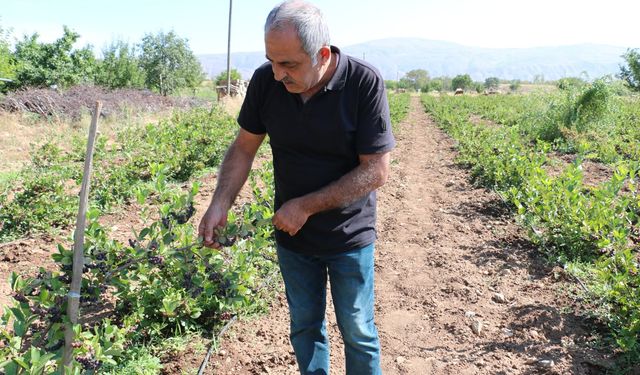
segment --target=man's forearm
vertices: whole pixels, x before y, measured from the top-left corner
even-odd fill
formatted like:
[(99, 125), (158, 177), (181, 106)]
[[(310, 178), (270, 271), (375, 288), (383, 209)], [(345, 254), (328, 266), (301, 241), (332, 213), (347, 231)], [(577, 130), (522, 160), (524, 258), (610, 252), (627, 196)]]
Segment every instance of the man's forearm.
[(301, 204), (310, 215), (320, 212), (342, 207), (344, 207), (383, 185), (386, 181), (388, 174), (388, 167), (390, 157), (388, 153), (361, 163), (351, 171), (332, 183), (317, 191), (303, 196)]
[(233, 143), (228, 150), (220, 167), (217, 179), (217, 185), (213, 196), (212, 201), (228, 210), (232, 205), (240, 190), (246, 181), (248, 177), (255, 154), (251, 155), (244, 152), (240, 149), (236, 143)]

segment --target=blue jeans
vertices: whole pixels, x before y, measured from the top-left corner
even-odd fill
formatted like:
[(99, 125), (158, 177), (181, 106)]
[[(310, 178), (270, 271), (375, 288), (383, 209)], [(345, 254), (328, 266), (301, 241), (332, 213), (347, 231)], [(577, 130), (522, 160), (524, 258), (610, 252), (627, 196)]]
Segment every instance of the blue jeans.
[(381, 375), (380, 362), (380, 348), (377, 330), (374, 321), (374, 244), (363, 248), (333, 255), (321, 256), (309, 256), (296, 253), (278, 246), (278, 258), (285, 285), (287, 299), (289, 306), (291, 326), (290, 337), (301, 374), (325, 375), (329, 374), (329, 344), (325, 320), (327, 275), (329, 277), (336, 317), (345, 347), (346, 375)]

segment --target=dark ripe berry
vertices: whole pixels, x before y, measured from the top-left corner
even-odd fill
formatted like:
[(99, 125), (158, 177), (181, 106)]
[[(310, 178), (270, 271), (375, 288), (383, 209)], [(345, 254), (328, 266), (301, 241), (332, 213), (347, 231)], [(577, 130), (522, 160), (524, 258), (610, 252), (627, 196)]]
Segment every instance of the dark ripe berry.
[(47, 312), (47, 314), (54, 316), (59, 314), (61, 311), (59, 307), (58, 306), (54, 306), (50, 308), (49, 308)]
[(35, 307), (31, 307), (30, 310), (33, 314), (40, 316), (42, 318), (46, 316), (48, 311), (38, 306), (33, 306)]
[(217, 283), (221, 282), (223, 278), (221, 274), (217, 272), (212, 272), (210, 273), (209, 274), (208, 279), (213, 282)]
[(23, 303), (29, 303), (28, 299), (21, 293), (17, 292), (14, 292), (12, 296), (16, 301)]
[(130, 247), (135, 249), (138, 245), (138, 241), (133, 239), (130, 239), (128, 240)]
[(223, 237), (218, 240), (220, 244), (221, 245), (225, 247), (229, 247), (233, 245), (234, 244), (236, 240), (236, 236), (231, 236), (233, 237)]
[(190, 274), (185, 274), (183, 280), (183, 288), (187, 290), (191, 289), (191, 288), (193, 285), (192, 279)]
[(200, 287), (197, 287), (191, 291), (191, 295), (193, 298), (197, 298), (199, 296), (204, 292), (204, 288)]
[(228, 312), (224, 312), (220, 314), (220, 320), (225, 321), (229, 320), (234, 316), (230, 313)]
[(96, 260), (102, 261), (106, 260), (106, 253), (102, 252), (100, 252), (96, 254), (95, 257)]
[(72, 271), (73, 267), (73, 265), (71, 264), (64, 264), (61, 266), (61, 270), (67, 272), (68, 272)]
[(57, 277), (57, 279), (61, 282), (66, 283), (70, 283), (71, 281), (71, 279), (69, 275), (64, 274)]
[(101, 362), (94, 359), (91, 355), (88, 354), (84, 356), (79, 356), (75, 358), (78, 363), (80, 363), (85, 370), (95, 370), (99, 368), (101, 364)]
[(149, 263), (153, 265), (162, 265), (164, 262), (164, 257), (162, 256), (153, 256), (149, 257)]
[(158, 242), (156, 240), (152, 240), (149, 244), (149, 248), (152, 250), (157, 250), (158, 248)]
[(192, 201), (187, 208), (183, 211), (178, 213), (173, 212), (170, 214), (173, 219), (179, 224), (184, 224), (189, 221), (189, 219), (193, 216), (196, 211), (194, 207)]
[(224, 280), (218, 284), (219, 288), (223, 295), (223, 296), (227, 297), (228, 296), (230, 291), (231, 291), (231, 284), (229, 280)]
[(167, 217), (163, 217), (161, 221), (164, 228), (170, 229), (171, 227), (171, 222), (169, 218)]

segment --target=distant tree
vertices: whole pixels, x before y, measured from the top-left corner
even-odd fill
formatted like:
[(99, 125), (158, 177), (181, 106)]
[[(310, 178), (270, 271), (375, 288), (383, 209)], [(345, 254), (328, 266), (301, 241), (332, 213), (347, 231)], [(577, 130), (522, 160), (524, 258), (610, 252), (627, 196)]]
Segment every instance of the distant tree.
[(465, 75), (458, 75), (452, 79), (452, 89), (454, 90), (460, 88), (464, 90), (464, 89), (471, 88), (473, 85), (473, 81), (469, 75), (467, 74), (463, 74)]
[[(15, 62), (12, 54), (10, 48), (9, 41), (10, 31), (3, 29), (0, 24), (0, 78), (9, 79), (13, 79), (15, 75)], [(7, 82), (0, 81), (0, 92), (5, 92), (9, 87)]]
[(566, 77), (559, 79), (556, 83), (556, 85), (559, 89), (564, 90), (569, 90), (573, 88), (578, 88), (582, 87), (586, 85), (586, 81), (580, 78), (576, 77)]
[[(227, 72), (225, 69), (224, 71), (217, 75), (214, 81), (215, 81), (216, 86), (226, 86), (227, 82)], [(230, 77), (232, 82), (235, 81), (241, 80), (241, 75), (237, 70), (232, 68), (231, 71)]]
[(484, 84), (485, 88), (489, 90), (493, 89), (497, 89), (499, 86), (500, 81), (499, 78), (495, 77), (488, 77), (487, 79), (486, 77)]
[(629, 88), (635, 91), (640, 91), (640, 50), (636, 49), (628, 49), (625, 54), (622, 55), (626, 62), (626, 65), (621, 65), (620, 68), (619, 78), (625, 81)]
[(15, 82), (14, 87), (32, 86), (43, 87), (54, 85), (65, 87), (81, 83), (93, 83), (97, 63), (90, 46), (75, 50), (72, 48), (80, 36), (64, 25), (63, 30), (63, 36), (52, 43), (39, 43), (37, 34), (24, 37), (22, 41), (16, 43), (14, 56), (16, 63)]
[(387, 90), (394, 90), (398, 88), (398, 82), (394, 80), (385, 80), (385, 86)]
[(476, 92), (477, 93), (481, 93), (485, 90), (485, 86), (484, 83), (480, 82), (474, 82), (472, 83), (472, 87)]
[(452, 80), (450, 77), (442, 76), (444, 77), (439, 77), (431, 79), (429, 83), (429, 87), (431, 91), (437, 91), (441, 92), (450, 91), (452, 90)]
[(512, 80), (510, 83), (509, 87), (511, 91), (515, 92), (519, 89), (521, 85), (521, 81), (519, 80)]
[(108, 46), (103, 49), (103, 58), (99, 65), (98, 72), (96, 76), (96, 83), (111, 88), (143, 88), (145, 84), (145, 75), (140, 65), (139, 59), (136, 55), (136, 50), (135, 46), (131, 46), (126, 42), (119, 40), (113, 42)]
[(433, 78), (429, 83), (429, 90), (427, 91), (443, 91), (443, 80), (440, 78)]
[(158, 90), (163, 95), (167, 95), (174, 92), (179, 89), (187, 87), (194, 90), (204, 79), (204, 73), (200, 64), (196, 57), (190, 49), (187, 40), (181, 38), (172, 31), (166, 34), (162, 32), (155, 35), (148, 34), (143, 37), (141, 45), (142, 53), (140, 59), (141, 64), (146, 76), (146, 87)]
[(536, 84), (543, 84), (545, 81), (544, 75), (542, 74), (537, 74), (534, 76), (533, 83)]
[(412, 88), (415, 90), (422, 89), (428, 85), (429, 79), (429, 75), (427, 71), (423, 69), (415, 69), (406, 73), (404, 77), (401, 80), (405, 81), (408, 88)]

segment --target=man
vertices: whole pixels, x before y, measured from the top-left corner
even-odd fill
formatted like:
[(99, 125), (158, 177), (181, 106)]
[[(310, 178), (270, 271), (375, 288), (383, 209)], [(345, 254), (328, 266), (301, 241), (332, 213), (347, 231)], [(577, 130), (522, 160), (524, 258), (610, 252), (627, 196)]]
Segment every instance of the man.
[(376, 203), (375, 190), (386, 182), (389, 169), (389, 152), (394, 146), (384, 83), (378, 72), (366, 63), (345, 55), (329, 44), (328, 28), (320, 11), (313, 5), (300, 1), (285, 1), (270, 12), (265, 27), (266, 63), (255, 71), (238, 118), (241, 130), (225, 155), (212, 201), (199, 226), (199, 232), (207, 246), (218, 247), (214, 233), (227, 221), (227, 213), (246, 179), (258, 147), (268, 134), (273, 155), (275, 184), (275, 213), (273, 219), (279, 264), (284, 281), (291, 319), (291, 341), (302, 374), (329, 374), (329, 344), (325, 324), (326, 284), (329, 277), (337, 321), (345, 344), (346, 370), (348, 375), (380, 373), (380, 352), (378, 335), (374, 320), (374, 254)]

